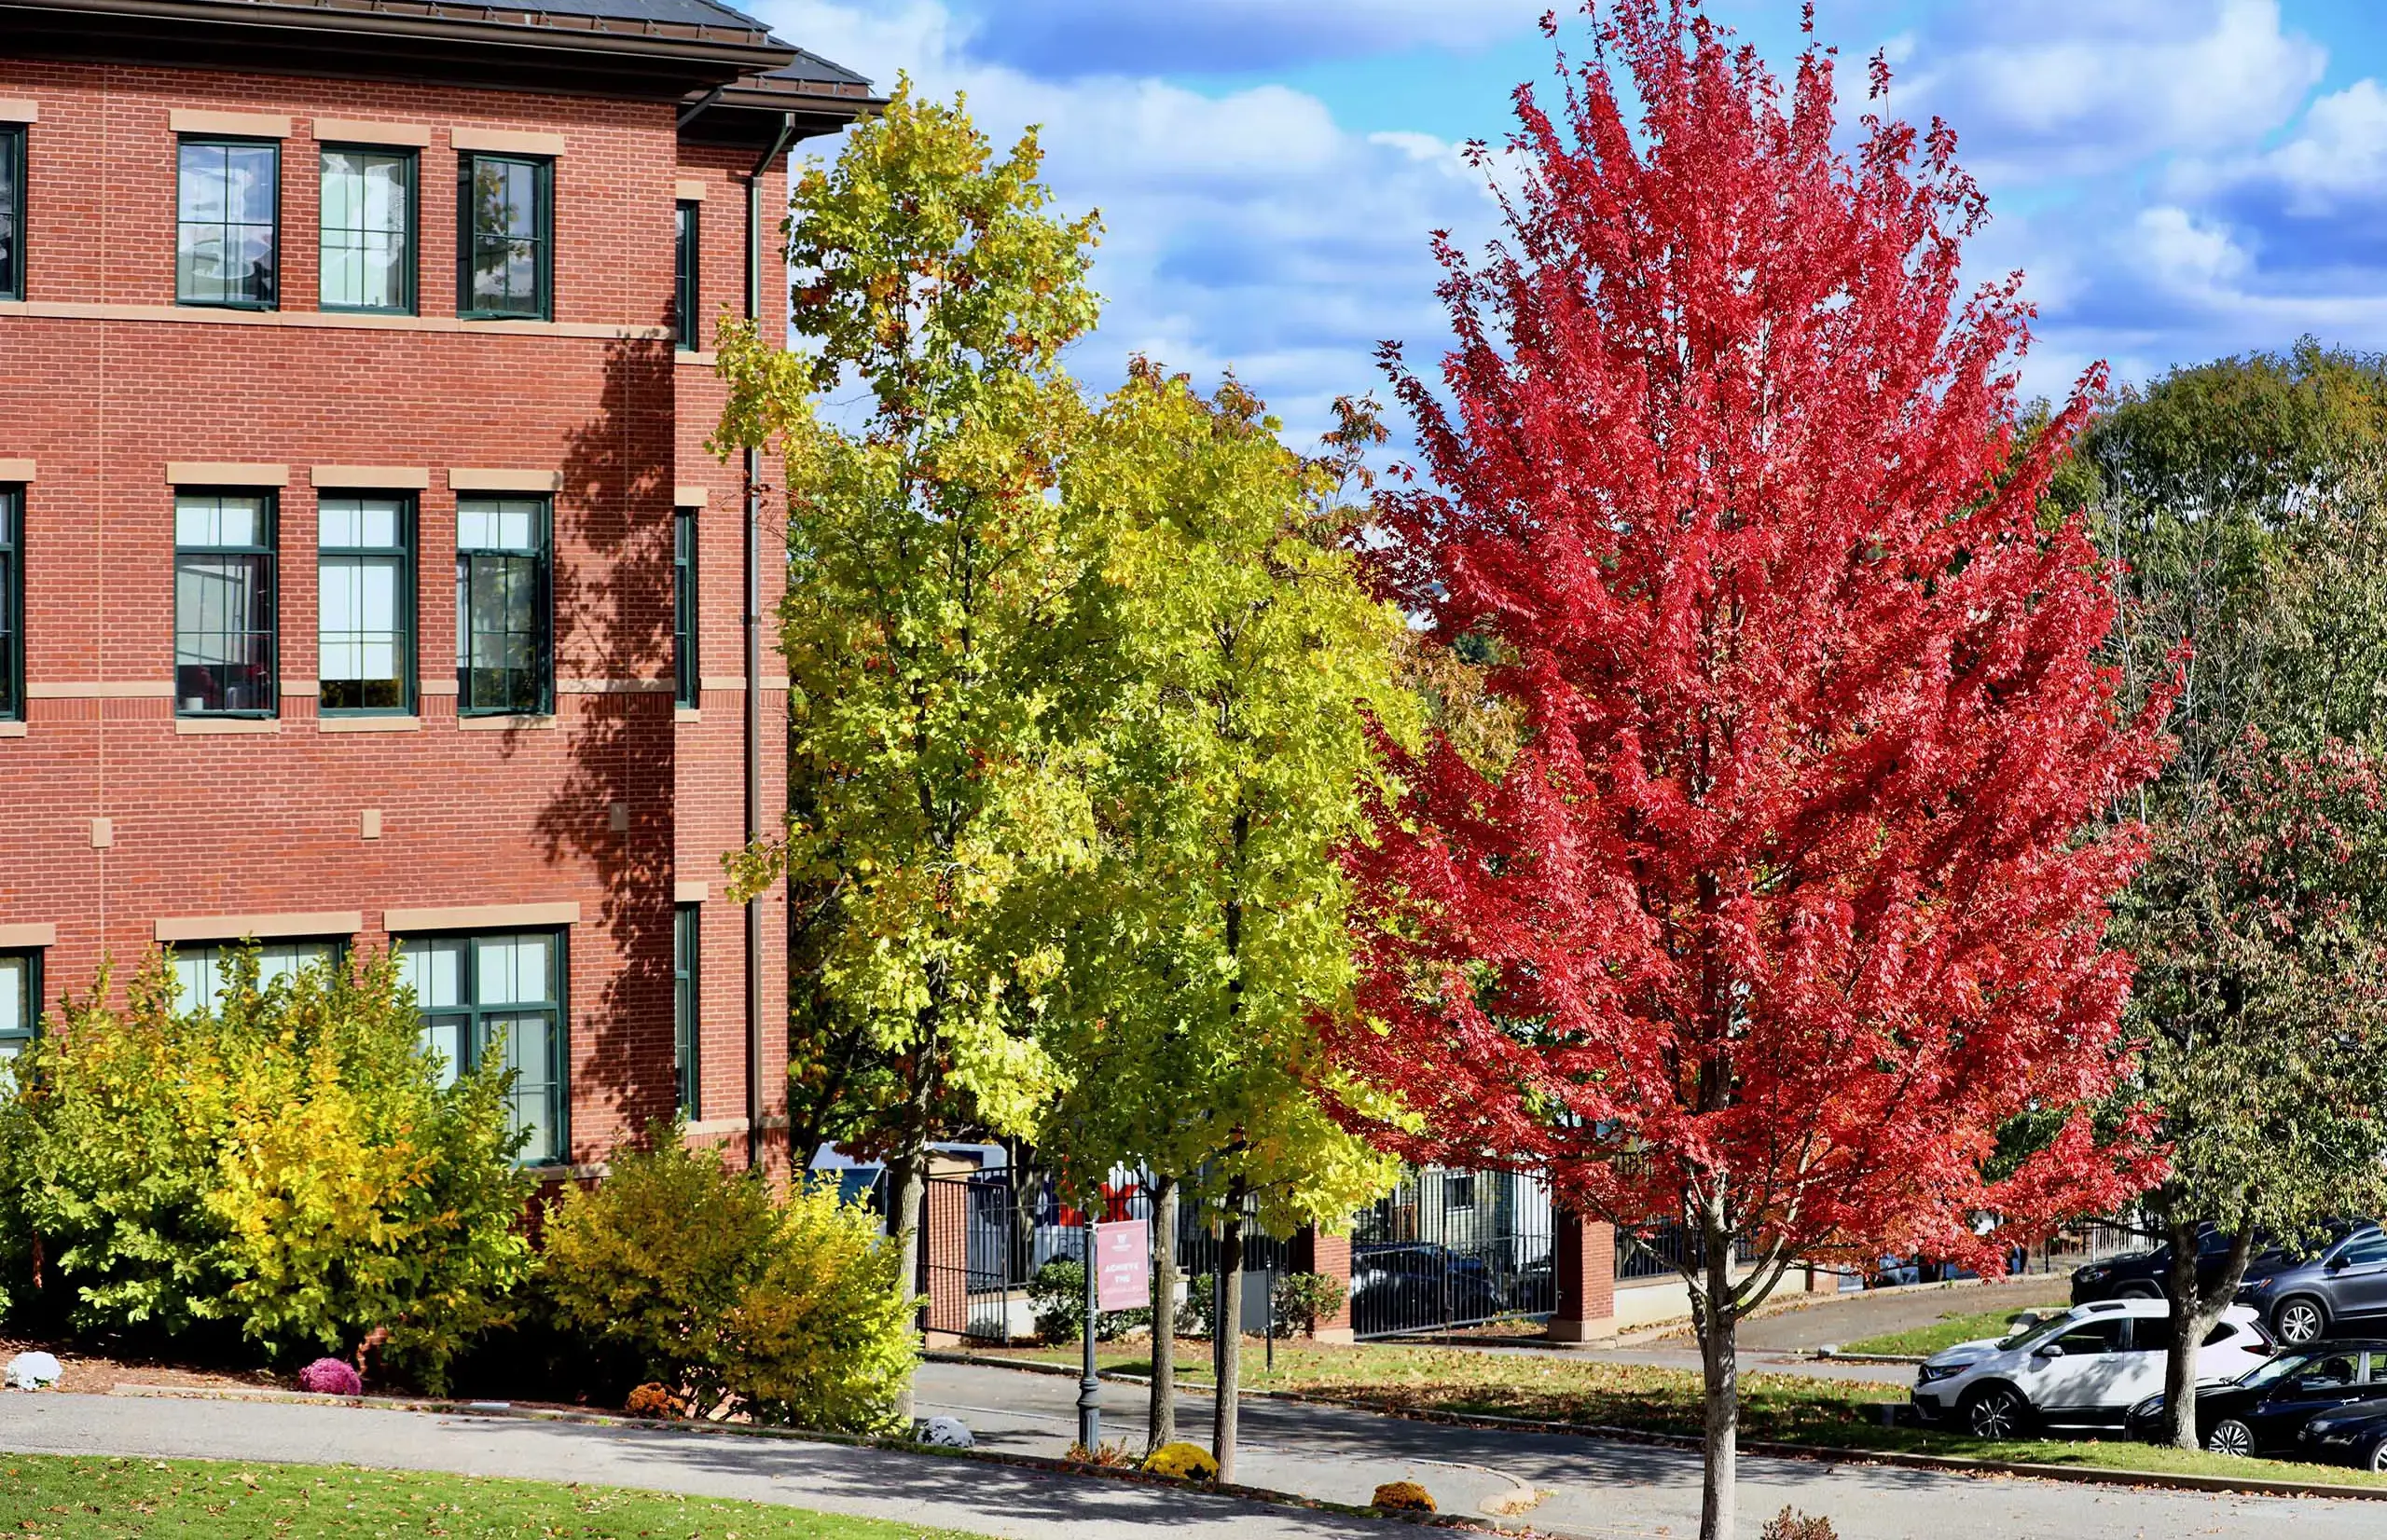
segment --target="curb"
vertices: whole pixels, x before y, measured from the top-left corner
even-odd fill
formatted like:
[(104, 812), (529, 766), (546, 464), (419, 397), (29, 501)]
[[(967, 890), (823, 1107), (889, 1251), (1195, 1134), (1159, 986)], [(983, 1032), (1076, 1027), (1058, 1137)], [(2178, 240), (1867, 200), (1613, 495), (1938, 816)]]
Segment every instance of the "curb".
[[(797, 1429), (679, 1420), (662, 1421), (559, 1408), (518, 1407), (507, 1402), (473, 1402), (387, 1396), (334, 1396), (285, 1390), (148, 1385), (126, 1382), (112, 1387), (106, 1395), (141, 1398), (255, 1401), (545, 1422), (669, 1435), (740, 1437), (876, 1449), (1183, 1492), (1213, 1493), (1246, 1501), (1346, 1517), (1400, 1522), (1421, 1527), (1503, 1536), (1510, 1540), (1534, 1540), (1547, 1533), (1525, 1527), (1511, 1528), (1466, 1516), (1385, 1510), (1244, 1485), (1183, 1481), (1128, 1468), (1097, 1466), (1042, 1456), (920, 1444), (903, 1439)], [(949, 1354), (930, 1354), (940, 1361), (985, 1362)]]
[[(2387, 1488), (2247, 1477), (2242, 1478), (2003, 1461), (1906, 1451), (1742, 1440), (1740, 1452), (1815, 1463), (1866, 1464), (1980, 1477), (2004, 1476), (2083, 1484), (2285, 1497), (2313, 1497), (2387, 1503)], [(1425, 1409), (1403, 1409), (1298, 1392), (1242, 1389), (1241, 1396), (1396, 1417), (1433, 1424), (1511, 1432), (1526, 1431), (1699, 1451), (1704, 1447), (1702, 1438), (1645, 1429)], [(934, 1361), (1078, 1377), (1078, 1369), (948, 1353), (924, 1354)], [(1109, 1370), (1098, 1377), (1122, 1383), (1149, 1384), (1145, 1378)], [(1190, 1387), (1193, 1394), (1205, 1394), (1204, 1387)]]

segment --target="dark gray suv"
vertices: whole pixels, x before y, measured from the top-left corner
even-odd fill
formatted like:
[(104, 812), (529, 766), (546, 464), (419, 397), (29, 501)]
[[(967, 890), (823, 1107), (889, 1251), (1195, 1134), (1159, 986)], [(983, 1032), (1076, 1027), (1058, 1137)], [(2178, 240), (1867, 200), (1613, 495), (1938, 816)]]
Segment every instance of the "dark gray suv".
[(2318, 1341), (2345, 1322), (2387, 1316), (2387, 1233), (2376, 1224), (2364, 1224), (2307, 1259), (2274, 1254), (2251, 1265), (2235, 1299), (2259, 1311), (2279, 1341), (2291, 1346)]

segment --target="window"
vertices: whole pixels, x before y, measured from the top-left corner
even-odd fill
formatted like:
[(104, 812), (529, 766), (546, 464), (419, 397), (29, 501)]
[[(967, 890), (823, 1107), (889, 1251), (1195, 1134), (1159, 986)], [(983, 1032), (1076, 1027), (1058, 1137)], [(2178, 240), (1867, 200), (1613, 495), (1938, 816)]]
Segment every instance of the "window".
[(319, 499), (319, 709), (331, 714), (404, 714), (413, 709), (412, 501), (400, 496), (374, 495)]
[(696, 708), (700, 700), (697, 661), (697, 516), (693, 508), (675, 509), (673, 569), (673, 656), (675, 700), (680, 707)]
[(22, 125), (0, 124), (0, 299), (21, 300), (25, 292), (25, 265), (24, 243), (27, 131)]
[(277, 303), (279, 144), (273, 142), (186, 139), (179, 144), (177, 267), (177, 299), (182, 304), (273, 309)]
[(272, 499), (263, 493), (183, 493), (177, 495), (175, 509), (175, 694), (179, 714), (269, 716), (276, 711), (276, 612)]
[(699, 350), (700, 315), (698, 298), (700, 247), (700, 204), (693, 200), (676, 203), (674, 331), (678, 350), (684, 351)]
[(1450, 1211), (1469, 1211), (1475, 1207), (1475, 1174), (1471, 1172), (1445, 1172), (1442, 1177), (1444, 1207)]
[(560, 1161), (565, 1148), (562, 1016), (564, 941), (560, 930), (506, 934), (426, 937), (401, 942), (402, 977), (413, 988), (422, 1019), (422, 1046), (443, 1062), (443, 1083), (478, 1065), (490, 1053), (502, 1052), (504, 1067), (515, 1076), (508, 1092), (512, 1126), (531, 1135), (518, 1159), (531, 1165)]
[(543, 714), (550, 709), (548, 539), (550, 506), (544, 498), (460, 499), (458, 512), (459, 710), (465, 714)]
[(319, 299), (323, 309), (411, 313), (415, 307), (413, 239), (416, 218), (417, 158), (412, 151), (348, 147), (324, 149), (321, 160), (320, 197), (321, 253)]
[(41, 996), (40, 972), (41, 954), (37, 951), (0, 952), (0, 1090), (6, 1090), (11, 1079), (9, 1064), (33, 1039), (37, 1026)]
[(467, 317), (549, 319), (551, 311), (551, 165), (547, 160), (488, 155), (460, 157), (460, 314)]
[(279, 980), (291, 979), (309, 967), (338, 965), (343, 943), (334, 939), (310, 939), (253, 943), (233, 942), (176, 946), (172, 953), (172, 972), (177, 985), (179, 1009), (214, 1014), (230, 980), (235, 956), (246, 945), (255, 945), (258, 960), (258, 987), (261, 991)]
[(680, 1114), (692, 1121), (699, 1116), (700, 1068), (699, 1058), (699, 955), (701, 905), (692, 903), (678, 905), (674, 913), (674, 1057)]
[(2354, 1238), (2346, 1244), (2335, 1260), (2339, 1267), (2369, 1266), (2387, 1261), (2387, 1232), (2379, 1232)]
[(21, 720), (23, 710), (21, 639), (23, 604), (21, 557), (21, 488), (0, 486), (0, 721)]
[(2125, 1317), (2109, 1316), (2104, 1318), (2077, 1323), (2057, 1339), (2055, 1344), (2068, 1356), (2100, 1354), (2119, 1350)]
[(2342, 1389), (2361, 1382), (2355, 1354), (2340, 1352), (2331, 1354), (2315, 1361), (2299, 1377), (2298, 1383), (2306, 1389)]

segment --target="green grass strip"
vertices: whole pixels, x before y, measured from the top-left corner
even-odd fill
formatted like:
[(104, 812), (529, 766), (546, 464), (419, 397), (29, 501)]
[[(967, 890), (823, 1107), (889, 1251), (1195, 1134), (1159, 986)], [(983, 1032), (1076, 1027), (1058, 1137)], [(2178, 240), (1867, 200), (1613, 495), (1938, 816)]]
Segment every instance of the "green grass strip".
[[(2016, 1316), (2033, 1312), (2001, 1311), (1975, 1313), (1950, 1312), (1930, 1325), (1877, 1336), (1842, 1345), (1841, 1352), (1856, 1354), (1926, 1356), (1964, 1342), (2007, 1336)], [(2043, 1318), (2062, 1308), (2050, 1306), (2035, 1312)]]
[(845, 1518), (779, 1506), (613, 1488), (315, 1465), (0, 1454), (0, 1533), (15, 1540), (978, 1540), (961, 1533), (885, 1520)]

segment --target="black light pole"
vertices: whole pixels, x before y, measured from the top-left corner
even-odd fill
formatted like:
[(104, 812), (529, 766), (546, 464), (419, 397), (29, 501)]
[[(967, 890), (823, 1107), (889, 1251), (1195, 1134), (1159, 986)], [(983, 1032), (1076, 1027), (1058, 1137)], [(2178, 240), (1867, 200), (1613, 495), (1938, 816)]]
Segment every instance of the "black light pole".
[(1097, 1231), (1090, 1209), (1083, 1227), (1084, 1287), (1082, 1374), (1078, 1401), (1078, 1443), (1088, 1457), (1094, 1456), (1100, 1444), (1099, 1384), (1097, 1363)]

